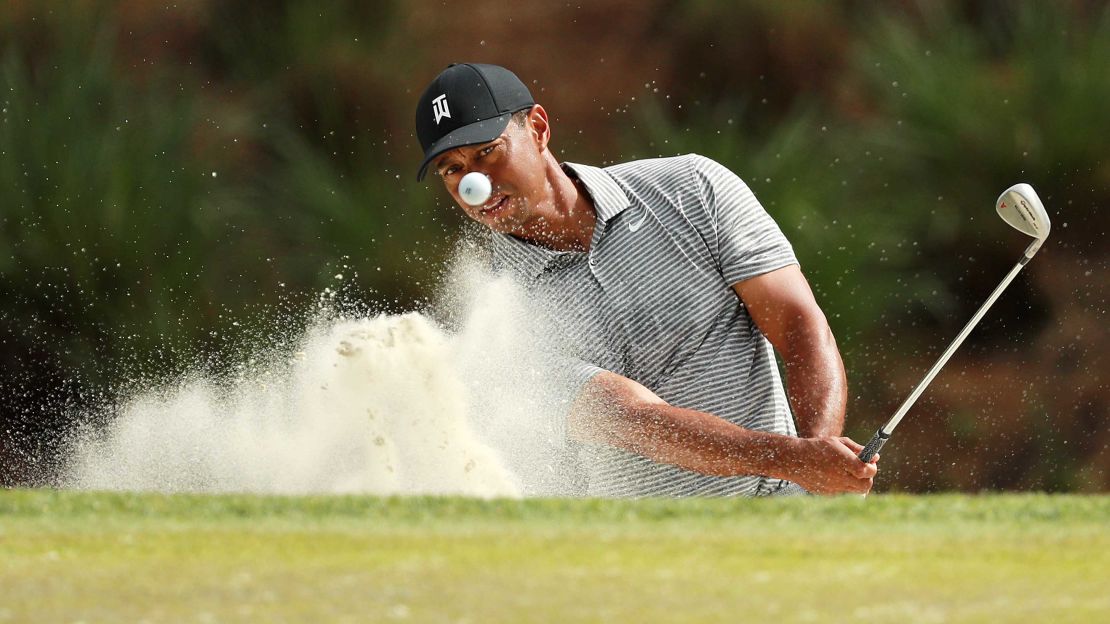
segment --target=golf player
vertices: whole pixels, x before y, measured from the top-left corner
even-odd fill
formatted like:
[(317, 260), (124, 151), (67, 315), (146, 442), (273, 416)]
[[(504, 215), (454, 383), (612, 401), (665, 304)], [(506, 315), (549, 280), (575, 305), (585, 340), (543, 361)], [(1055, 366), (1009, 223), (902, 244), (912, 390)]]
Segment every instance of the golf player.
[[(698, 155), (642, 160), (601, 168), (558, 161), (552, 150), (553, 127), (547, 113), (513, 72), (492, 64), (453, 64), (435, 77), (416, 107), (416, 131), (425, 154), (417, 178), (433, 173), (469, 218), (489, 228), (493, 266), (514, 276), (546, 313), (554, 336), (562, 336), (560, 372), (572, 394), (563, 431), (579, 454), (585, 475), (585, 494), (603, 496), (757, 495), (868, 493), (878, 465), (859, 461), (860, 445), (842, 435), (847, 392), (845, 372), (834, 338), (785, 237), (742, 180), (720, 164)], [(471, 171), (486, 175), (493, 188), (488, 200), (473, 207), (459, 195), (460, 180)], [(776, 349), (785, 363), (785, 388), (775, 360)]]

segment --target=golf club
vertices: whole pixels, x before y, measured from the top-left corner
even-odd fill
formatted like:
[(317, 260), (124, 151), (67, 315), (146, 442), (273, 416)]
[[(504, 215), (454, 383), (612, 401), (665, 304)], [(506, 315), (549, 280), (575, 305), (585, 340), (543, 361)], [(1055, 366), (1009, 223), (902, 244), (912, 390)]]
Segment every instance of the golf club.
[(996, 211), (1008, 224), (1035, 239), (1027, 248), (1018, 263), (1014, 266), (962, 330), (888, 422), (879, 429), (860, 453), (858, 458), (864, 462), (870, 462), (889, 438), (893, 431), (924, 390), (1018, 273), (1032, 258), (1048, 237), (1050, 230), (1050, 220), (1039, 197), (1029, 184), (1019, 183), (1009, 188), (1000, 195), (996, 203)]

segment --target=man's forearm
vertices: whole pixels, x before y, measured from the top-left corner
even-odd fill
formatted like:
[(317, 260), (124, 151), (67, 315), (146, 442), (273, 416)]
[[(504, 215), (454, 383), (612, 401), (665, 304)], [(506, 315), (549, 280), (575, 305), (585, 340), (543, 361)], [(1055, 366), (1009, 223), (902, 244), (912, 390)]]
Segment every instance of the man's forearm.
[(616, 446), (658, 462), (672, 464), (684, 469), (714, 476), (731, 476), (758, 474), (781, 478), (790, 478), (789, 469), (797, 464), (798, 442), (796, 438), (746, 429), (711, 414), (670, 405), (661, 401), (638, 401), (626, 395), (616, 382), (608, 383), (602, 378), (593, 389), (592, 397), (582, 403), (572, 420), (572, 433), (581, 439)]
[(655, 461), (708, 475), (722, 477), (755, 474), (790, 480), (815, 493), (865, 492), (870, 489), (876, 466), (859, 462), (855, 454), (863, 448), (849, 440), (838, 438), (798, 438), (746, 429), (708, 413), (672, 406), (638, 383), (612, 372), (601, 372), (588, 382), (572, 408), (568, 422), (571, 435), (583, 441), (613, 445)]
[(783, 355), (786, 370), (788, 395), (800, 437), (842, 436), (847, 397), (847, 384), (844, 366), (831, 331), (823, 321), (791, 332), (789, 348), (785, 349)]

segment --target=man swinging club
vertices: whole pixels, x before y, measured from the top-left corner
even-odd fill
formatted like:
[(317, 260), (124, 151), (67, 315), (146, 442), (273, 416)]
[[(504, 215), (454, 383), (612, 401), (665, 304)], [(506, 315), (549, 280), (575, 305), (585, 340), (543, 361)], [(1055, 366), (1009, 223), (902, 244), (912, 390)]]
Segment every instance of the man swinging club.
[[(511, 273), (548, 314), (556, 335), (567, 337), (560, 366), (574, 397), (564, 424), (566, 435), (580, 450), (586, 477), (585, 493), (598, 496), (773, 495), (804, 493), (868, 493), (878, 464), (857, 459), (863, 446), (842, 436), (847, 393), (844, 367), (830, 329), (799, 267), (790, 244), (746, 185), (726, 167), (699, 155), (642, 160), (601, 168), (557, 161), (549, 146), (553, 130), (546, 111), (512, 72), (496, 65), (454, 64), (434, 79), (416, 105), (416, 128), (425, 155), (417, 179), (432, 169), (467, 216), (490, 229), (494, 267)], [(460, 180), (473, 171), (489, 178), (488, 199), (473, 206), (460, 196)], [(786, 388), (776, 366), (775, 350), (785, 362)]]

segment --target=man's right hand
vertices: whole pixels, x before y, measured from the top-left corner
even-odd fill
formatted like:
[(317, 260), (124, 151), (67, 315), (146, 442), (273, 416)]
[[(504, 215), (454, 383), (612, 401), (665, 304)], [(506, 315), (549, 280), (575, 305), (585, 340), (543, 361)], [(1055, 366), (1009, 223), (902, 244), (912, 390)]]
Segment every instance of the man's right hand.
[(869, 463), (862, 463), (857, 456), (863, 450), (863, 446), (846, 437), (797, 438), (796, 452), (793, 459), (786, 464), (790, 474), (788, 479), (814, 494), (838, 494), (845, 493), (868, 494), (873, 484), (873, 479), (877, 472), (878, 455)]

